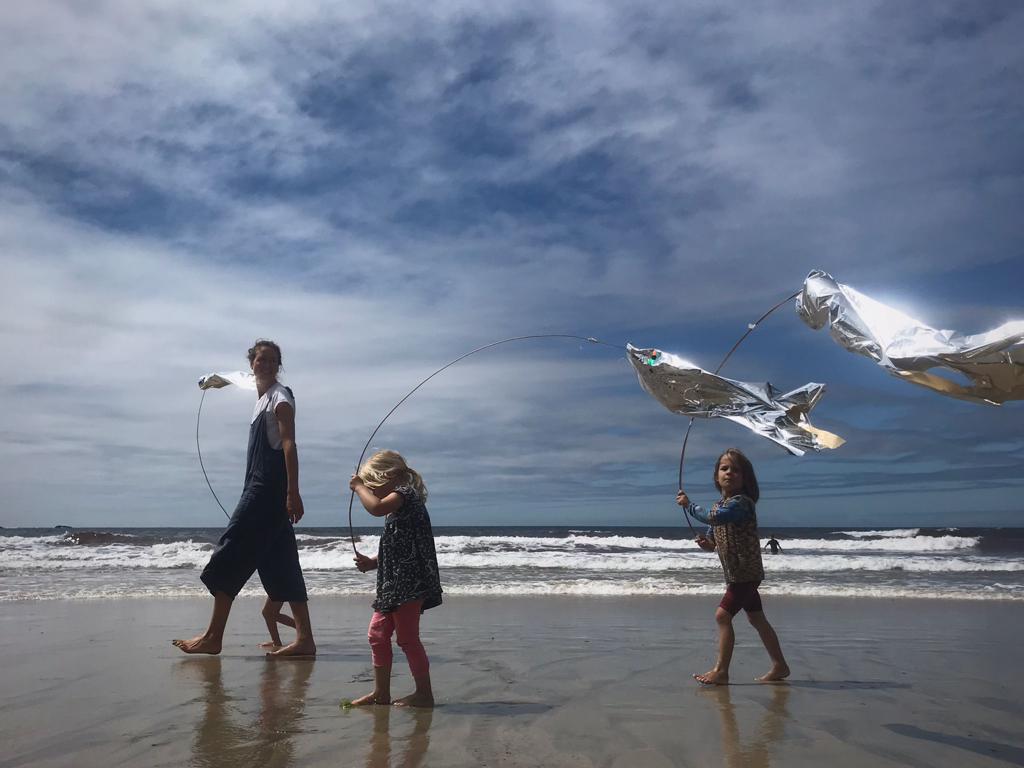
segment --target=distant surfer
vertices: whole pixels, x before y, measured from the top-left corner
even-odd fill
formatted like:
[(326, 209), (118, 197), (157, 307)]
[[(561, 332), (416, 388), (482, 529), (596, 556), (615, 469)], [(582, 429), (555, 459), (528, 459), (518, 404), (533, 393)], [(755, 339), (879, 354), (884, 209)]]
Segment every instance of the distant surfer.
[(308, 610), (308, 597), (299, 559), (293, 526), (305, 514), (299, 488), (298, 458), (295, 437), (295, 401), (291, 390), (277, 381), (282, 359), (280, 347), (275, 342), (259, 339), (248, 351), (248, 359), (256, 380), (258, 397), (250, 426), (245, 483), (242, 495), (225, 531), (200, 578), (214, 597), (214, 606), (209, 626), (205, 633), (189, 640), (174, 639), (173, 644), (186, 653), (217, 654), (221, 652), (224, 631), (234, 599), (255, 571), (269, 596), (263, 613), (268, 622), (289, 618), (278, 613), (284, 601), (290, 604), (297, 635), (293, 642), (266, 655), (271, 656), (310, 656), (316, 653)]
[(774, 555), (779, 553), (782, 549), (780, 544), (777, 539), (774, 538), (773, 534), (769, 534), (770, 537), (768, 542), (762, 547), (762, 551), (766, 550), (770, 548), (772, 554)]

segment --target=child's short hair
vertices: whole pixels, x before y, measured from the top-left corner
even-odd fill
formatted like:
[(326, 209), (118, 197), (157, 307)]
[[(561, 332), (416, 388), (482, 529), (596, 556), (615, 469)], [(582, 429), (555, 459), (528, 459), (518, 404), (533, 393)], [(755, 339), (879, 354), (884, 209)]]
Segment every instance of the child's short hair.
[(398, 452), (390, 450), (382, 450), (372, 456), (359, 468), (358, 477), (370, 488), (379, 488), (394, 480), (399, 485), (408, 485), (414, 488), (424, 503), (427, 498), (427, 490), (421, 476), (407, 464), (405, 460)]
[(258, 349), (262, 347), (273, 349), (277, 355), (277, 360), (279, 367), (283, 367), (283, 360), (280, 346), (273, 341), (261, 338), (256, 340), (248, 350), (248, 360), (250, 364), (254, 361)]
[(751, 462), (738, 448), (728, 448), (716, 460), (713, 471), (713, 481), (717, 490), (721, 491), (717, 476), (719, 466), (722, 458), (728, 456), (738, 465), (743, 478), (743, 493), (756, 503), (759, 499), (759, 485)]

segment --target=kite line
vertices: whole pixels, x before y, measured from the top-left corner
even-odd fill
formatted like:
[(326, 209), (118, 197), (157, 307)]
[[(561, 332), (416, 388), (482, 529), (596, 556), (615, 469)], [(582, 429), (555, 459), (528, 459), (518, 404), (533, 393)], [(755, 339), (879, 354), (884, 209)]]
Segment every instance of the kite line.
[[(763, 321), (775, 311), (788, 302), (800, 296), (801, 291), (797, 291), (779, 302), (753, 322), (749, 323), (746, 331), (734, 344), (719, 364), (713, 373), (717, 375), (725, 365), (736, 350), (757, 327)], [(689, 437), (695, 417), (691, 416), (685, 433), (680, 455), (678, 475), (678, 484), (679, 490), (683, 490), (683, 472), (685, 453)], [(683, 509), (685, 519), (692, 533), (696, 532), (684, 507)]]
[[(570, 334), (534, 334), (505, 338), (476, 348), (452, 360), (436, 370), (422, 380), (399, 400), (375, 427), (362, 449), (355, 468), (356, 473), (362, 463), (368, 449), (378, 432), (396, 410), (417, 391), (429, 381), (457, 363), (475, 354), (500, 345), (516, 341), (552, 338), (572, 339), (605, 346), (615, 349), (625, 349), (622, 345), (611, 344), (592, 337), (586, 337)], [(777, 303), (752, 323), (749, 323), (746, 331), (733, 345), (714, 371), (716, 376), (739, 347), (758, 326), (763, 321), (784, 304), (800, 295), (799, 291)], [(216, 494), (204, 465), (200, 445), (200, 422), (202, 409), (206, 393), (204, 388), (198, 409), (196, 427), (196, 445), (200, 464), (204, 477), (212, 495), (226, 517), (230, 520), (230, 516)], [(680, 455), (678, 479), (679, 490), (682, 490), (685, 455), (689, 437), (695, 417), (691, 417), (685, 432)], [(348, 523), (351, 545), (354, 553), (358, 553), (352, 518), (352, 511), (355, 493), (351, 490), (348, 506)], [(692, 523), (684, 508), (684, 516), (691, 532), (696, 533)]]
[[(836, 315), (842, 315), (845, 325), (841, 338), (832, 327), (833, 338), (847, 350), (870, 358), (894, 375), (945, 395), (975, 402), (998, 405), (1007, 401), (1024, 399), (1021, 371), (1024, 367), (1024, 321), (1010, 321), (986, 333), (971, 335), (936, 330), (877, 301), (863, 302), (859, 298), (870, 298), (837, 281), (825, 271), (813, 270), (805, 280), (802, 289), (777, 303), (753, 322), (729, 350), (711, 376), (716, 377), (737, 350), (757, 326), (788, 301), (800, 297), (796, 311), (803, 321), (814, 330), (833, 325)], [(361, 452), (357, 470), (378, 431), (398, 407), (429, 380), (466, 357), (501, 344), (527, 339), (562, 338), (584, 341), (617, 349), (621, 347), (588, 337), (565, 334), (537, 334), (506, 338), (477, 348), (447, 363), (422, 381), (401, 399), (378, 424)], [(206, 388), (233, 384), (252, 389), (249, 374), (212, 374), (200, 380), (199, 385), (204, 390), (197, 415), (196, 432), (197, 453), (204, 476), (212, 495), (226, 517), (231, 518), (214, 490), (205, 468), (200, 447), (200, 421)], [(880, 339), (873, 331), (872, 320), (884, 316), (889, 322), (894, 315), (901, 326), (892, 339)], [(926, 371), (935, 366), (965, 375), (971, 382), (971, 386), (963, 386)], [(681, 446), (677, 486), (682, 490), (685, 454), (694, 419), (691, 415)], [(842, 443), (842, 439), (817, 429), (811, 447), (819, 451), (821, 433), (832, 440), (823, 446), (833, 448)], [(352, 516), (353, 492), (350, 496), (348, 515), (352, 549), (356, 552)], [(641, 375), (641, 385), (673, 412), (681, 411), (648, 388)], [(807, 386), (793, 393), (816, 398), (823, 386), (818, 384), (813, 392)], [(941, 334), (944, 340), (939, 348), (921, 343), (920, 338), (935, 339)], [(899, 346), (899, 357), (889, 357), (886, 349)], [(690, 516), (683, 510), (688, 526), (695, 533)], [(788, 442), (764, 435), (786, 446)], [(648, 362), (651, 366), (659, 351), (652, 350), (655, 356)], [(813, 407), (813, 400), (805, 405), (805, 411)], [(723, 380), (727, 383), (741, 385), (745, 383)], [(695, 410), (683, 407), (681, 413)]]
[[(515, 341), (534, 339), (555, 338), (573, 339), (606, 346), (616, 349), (624, 349), (624, 346), (611, 344), (592, 337), (585, 337), (568, 334), (537, 334), (507, 338), (487, 344), (472, 350), (451, 361), (435, 371), (421, 381), (400, 400), (393, 407), (376, 426), (363, 448), (355, 468), (355, 473), (359, 470), (369, 446), (379, 430), (392, 414), (410, 397), (427, 382), (453, 365), (472, 355), (499, 345)], [(354, 553), (358, 554), (352, 521), (352, 509), (355, 491), (350, 489), (350, 497), (348, 505), (348, 521), (351, 544)]]

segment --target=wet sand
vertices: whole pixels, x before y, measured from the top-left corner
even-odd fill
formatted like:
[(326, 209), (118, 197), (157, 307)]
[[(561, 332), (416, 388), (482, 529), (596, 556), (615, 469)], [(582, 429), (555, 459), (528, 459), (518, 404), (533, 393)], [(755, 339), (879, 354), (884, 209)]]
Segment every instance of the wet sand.
[[(238, 600), (220, 657), (186, 657), (169, 644), (173, 637), (190, 637), (205, 626), (211, 602), (204, 600), (39, 601), (2, 604), (4, 659), (0, 673), (0, 766), (566, 766), (865, 766), (1024, 766), (1024, 643), (1024, 603), (790, 598), (766, 597), (766, 606), (794, 671), (789, 685), (758, 685), (751, 680), (768, 666), (754, 631), (741, 619), (737, 625), (737, 646), (729, 688), (701, 689), (689, 677), (710, 667), (714, 652), (713, 599), (698, 597), (570, 598), (451, 598), (424, 616), (423, 630), (439, 705), (433, 712), (376, 707), (342, 710), (338, 703), (369, 691), (372, 674), (365, 637), (369, 598), (318, 598), (310, 604), (321, 655), (314, 661), (266, 661), (257, 645), (265, 639), (258, 600)], [(407, 668), (396, 648), (395, 696), (412, 690)]]

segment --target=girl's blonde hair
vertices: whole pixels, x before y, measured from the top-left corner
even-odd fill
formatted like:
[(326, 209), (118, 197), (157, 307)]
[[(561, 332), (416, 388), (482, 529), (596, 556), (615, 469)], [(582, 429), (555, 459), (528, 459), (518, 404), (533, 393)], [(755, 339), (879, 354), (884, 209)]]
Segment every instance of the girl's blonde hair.
[(376, 453), (361, 466), (358, 472), (359, 478), (370, 488), (379, 488), (393, 481), (398, 485), (408, 485), (415, 489), (421, 499), (425, 502), (427, 498), (427, 490), (421, 476), (414, 470), (408, 466), (405, 460), (398, 452), (390, 450), (384, 450)]

